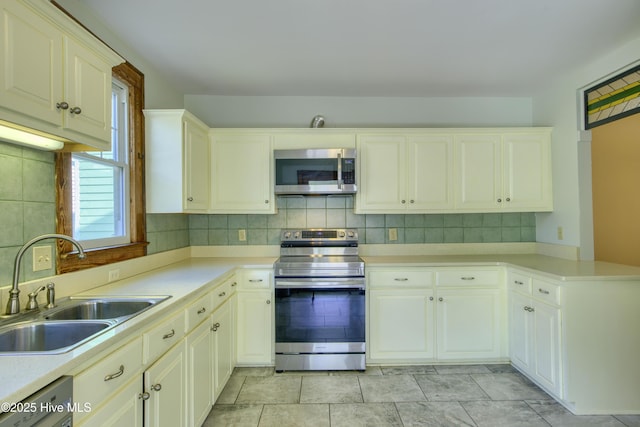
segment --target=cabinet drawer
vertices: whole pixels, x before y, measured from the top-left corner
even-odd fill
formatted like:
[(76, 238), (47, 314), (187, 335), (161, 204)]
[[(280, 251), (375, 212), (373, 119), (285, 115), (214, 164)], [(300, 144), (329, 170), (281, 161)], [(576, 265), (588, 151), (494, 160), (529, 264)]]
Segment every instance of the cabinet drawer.
[(212, 293), (208, 293), (200, 298), (186, 309), (186, 320), (185, 333), (188, 333), (202, 321), (206, 319), (213, 311), (213, 298)]
[(496, 286), (501, 283), (500, 275), (500, 271), (496, 269), (452, 269), (450, 270), (437, 271), (437, 284), (440, 286), (472, 286), (483, 285)]
[(212, 291), (213, 305), (213, 310), (220, 306), (225, 300), (229, 298), (235, 288), (232, 288), (233, 280), (229, 280), (224, 283), (216, 288)]
[(513, 272), (509, 272), (508, 277), (508, 286), (509, 290), (519, 292), (527, 295), (531, 295), (532, 285), (532, 277), (518, 273)]
[(144, 348), (143, 353), (143, 361), (145, 364), (153, 361), (165, 352), (184, 337), (185, 313), (183, 310), (181, 313), (171, 318), (142, 335), (143, 337)]
[(421, 269), (405, 269), (401, 270), (377, 270), (369, 272), (369, 286), (373, 288), (380, 287), (429, 287), (433, 285), (434, 281), (434, 275), (432, 271)]
[(271, 284), (272, 270), (242, 270), (240, 275), (240, 279), (241, 279), (239, 284), (242, 289), (267, 289), (271, 288)]
[[(139, 375), (142, 367), (142, 337), (138, 338), (115, 351), (89, 368), (73, 378), (75, 396), (81, 396), (83, 402), (90, 403), (92, 408), (96, 409), (109, 398), (110, 394), (114, 392), (124, 385), (131, 379)], [(75, 414), (77, 419), (82, 414)]]
[(532, 296), (543, 301), (556, 305), (560, 305), (560, 289), (557, 285), (541, 280), (533, 278), (532, 287)]

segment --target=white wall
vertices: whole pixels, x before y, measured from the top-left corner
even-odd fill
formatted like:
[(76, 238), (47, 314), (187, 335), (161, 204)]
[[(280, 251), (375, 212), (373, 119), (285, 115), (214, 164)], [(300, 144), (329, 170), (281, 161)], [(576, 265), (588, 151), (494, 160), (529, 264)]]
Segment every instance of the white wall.
[[(611, 51), (603, 57), (595, 58), (589, 63), (578, 66), (571, 72), (557, 77), (533, 99), (533, 109), (534, 125), (548, 125), (553, 127), (552, 147), (554, 194), (554, 213), (537, 214), (537, 241), (575, 246), (580, 248), (581, 259), (593, 259), (593, 230), (591, 188), (590, 132), (582, 132), (582, 91), (598, 82), (640, 62), (640, 36)], [(561, 242), (557, 237), (557, 226), (563, 227), (564, 238)]]
[(55, 0), (59, 4), (79, 21), (108, 45), (129, 62), (141, 71), (145, 76), (145, 108), (183, 108), (184, 104), (184, 97), (182, 93), (174, 89), (157, 70), (152, 67), (140, 54), (132, 50), (130, 46), (122, 40), (89, 11), (80, 0)]
[(502, 98), (498, 97), (474, 98), (431, 98), (409, 97), (399, 98), (367, 97), (324, 97), (266, 96), (262, 97), (244, 96), (227, 96), (185, 95), (185, 108), (192, 112), (211, 127), (308, 127), (313, 117), (320, 113), (326, 118), (325, 127), (414, 127), (437, 126), (444, 127), (479, 126), (530, 126), (532, 122), (532, 100), (527, 97)]

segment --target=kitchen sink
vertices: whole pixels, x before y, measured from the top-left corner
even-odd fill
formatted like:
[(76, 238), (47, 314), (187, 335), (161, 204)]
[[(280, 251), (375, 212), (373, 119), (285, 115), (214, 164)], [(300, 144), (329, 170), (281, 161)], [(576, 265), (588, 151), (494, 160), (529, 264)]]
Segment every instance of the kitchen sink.
[(115, 324), (115, 322), (103, 321), (36, 321), (9, 325), (0, 328), (0, 352), (54, 352), (59, 353), (68, 351), (75, 346), (79, 345), (91, 337)]
[(4, 319), (0, 322), (0, 355), (35, 354), (39, 353), (50, 354), (64, 353), (88, 341), (103, 332), (151, 308), (157, 304), (171, 297), (169, 296), (132, 296), (110, 297), (88, 296), (86, 297), (72, 297), (61, 301), (58, 307), (49, 310), (25, 312), (14, 318), (9, 317)]
[(86, 298), (72, 298), (64, 303), (59, 309), (46, 313), (44, 318), (48, 320), (90, 320), (113, 319), (122, 319), (132, 317), (139, 314), (169, 297), (152, 297), (100, 298), (88, 297)]

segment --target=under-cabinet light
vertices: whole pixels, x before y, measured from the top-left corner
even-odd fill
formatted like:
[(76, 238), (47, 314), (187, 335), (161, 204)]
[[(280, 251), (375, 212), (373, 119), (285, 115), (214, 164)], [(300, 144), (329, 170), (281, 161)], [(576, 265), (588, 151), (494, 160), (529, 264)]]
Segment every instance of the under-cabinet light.
[(52, 151), (61, 149), (64, 147), (64, 143), (58, 140), (43, 136), (27, 131), (18, 129), (0, 124), (0, 139), (4, 140), (11, 143), (15, 143), (33, 148)]

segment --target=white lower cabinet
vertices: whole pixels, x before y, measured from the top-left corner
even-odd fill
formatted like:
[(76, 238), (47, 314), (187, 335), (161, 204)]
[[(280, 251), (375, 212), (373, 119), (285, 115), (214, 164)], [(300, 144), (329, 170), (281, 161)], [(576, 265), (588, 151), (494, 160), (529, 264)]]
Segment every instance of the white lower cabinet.
[(433, 289), (376, 289), (369, 292), (369, 334), (368, 347), (369, 355), (372, 360), (381, 361), (393, 359), (433, 359), (435, 352)]
[(208, 414), (213, 403), (213, 350), (212, 325), (211, 321), (205, 321), (188, 335), (186, 339), (186, 343), (188, 359), (187, 393), (188, 397), (188, 417), (190, 426), (198, 426), (202, 425)]
[(272, 281), (273, 271), (264, 269), (257, 269), (253, 270), (243, 270), (239, 273), (237, 300), (237, 365), (254, 366), (266, 366), (273, 365), (275, 356), (274, 344), (275, 340), (274, 319), (274, 301)]
[(212, 337), (213, 365), (213, 403), (217, 400), (221, 393), (234, 368), (233, 353), (233, 343), (234, 325), (231, 307), (231, 304), (224, 304), (214, 312), (211, 318), (211, 329), (213, 333)]
[[(369, 285), (368, 348), (369, 360), (374, 363), (429, 362), (436, 360), (458, 361), (479, 360), (501, 360), (505, 358), (504, 307), (504, 293), (498, 269), (430, 269), (412, 267), (403, 269), (369, 268)], [(441, 284), (449, 287), (440, 288)]]
[(558, 398), (562, 398), (561, 351), (561, 310), (559, 306), (541, 301), (550, 299), (555, 300), (559, 299), (559, 288), (555, 285), (541, 281), (533, 280), (529, 277), (511, 273), (508, 280), (510, 289), (509, 302), (509, 324), (510, 352), (512, 364), (530, 377), (549, 392)]
[[(74, 425), (78, 425), (84, 427), (119, 427), (123, 426), (134, 427), (142, 427), (143, 423), (143, 401), (141, 398), (141, 383), (139, 377), (131, 381), (113, 398), (97, 410), (91, 410), (90, 417)], [(74, 392), (77, 396), (77, 392)]]
[(437, 318), (437, 359), (446, 360), (492, 359), (502, 357), (502, 306), (502, 289), (438, 289), (436, 306)]
[(183, 340), (160, 358), (144, 372), (144, 389), (145, 397), (144, 410), (145, 426), (150, 427), (176, 427), (188, 425), (187, 414), (187, 392), (186, 388), (187, 368), (187, 357), (186, 344)]

